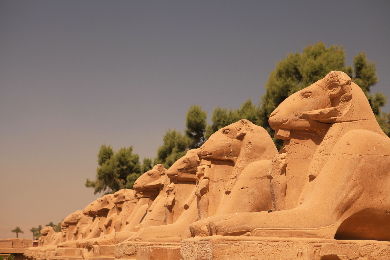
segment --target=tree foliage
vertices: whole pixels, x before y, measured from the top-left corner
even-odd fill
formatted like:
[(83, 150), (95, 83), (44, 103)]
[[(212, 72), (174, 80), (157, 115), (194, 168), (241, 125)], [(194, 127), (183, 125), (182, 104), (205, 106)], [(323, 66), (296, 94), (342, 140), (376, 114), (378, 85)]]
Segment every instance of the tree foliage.
[(164, 167), (168, 169), (175, 161), (185, 155), (186, 152), (189, 148), (192, 141), (188, 136), (182, 134), (180, 131), (168, 129), (163, 137), (163, 145), (158, 147), (156, 159), (154, 161), (154, 165), (159, 164), (164, 164)]
[(355, 56), (353, 60), (353, 64), (354, 68), (349, 67), (348, 69), (349, 75), (357, 85), (359, 85), (366, 94), (370, 92), (370, 87), (374, 85), (378, 82), (378, 78), (376, 74), (376, 64), (371, 61), (368, 61), (367, 57), (365, 52), (360, 52), (359, 54)]
[(103, 194), (113, 193), (119, 190), (131, 186), (132, 188), (132, 183), (127, 183), (132, 181), (131, 177), (128, 181), (128, 176), (132, 174), (134, 175), (140, 176), (141, 172), (141, 167), (138, 154), (133, 154), (133, 147), (131, 146), (128, 148), (121, 148), (116, 154), (110, 146), (102, 145), (99, 151), (98, 156), (98, 162), (99, 166), (97, 169), (97, 174), (94, 181), (86, 180), (85, 186), (94, 188), (94, 194), (101, 192), (105, 193)]
[(16, 237), (18, 238), (18, 234), (21, 233), (23, 234), (24, 233), (21, 229), (20, 227), (17, 227), (14, 229), (10, 231), (16, 233)]
[(153, 168), (152, 161), (150, 158), (144, 158), (143, 160), (143, 164), (141, 168), (141, 174), (142, 174), (152, 169)]
[(189, 144), (189, 149), (199, 148), (204, 142), (205, 140), (204, 136), (206, 128), (207, 122), (207, 114), (206, 112), (202, 110), (201, 106), (196, 105), (192, 105), (188, 110), (186, 116), (186, 128), (185, 132), (186, 136), (191, 140), (190, 146)]
[(41, 236), (40, 231), (42, 230), (42, 226), (40, 224), (38, 228), (34, 227), (29, 230), (33, 233), (33, 239), (37, 239)]

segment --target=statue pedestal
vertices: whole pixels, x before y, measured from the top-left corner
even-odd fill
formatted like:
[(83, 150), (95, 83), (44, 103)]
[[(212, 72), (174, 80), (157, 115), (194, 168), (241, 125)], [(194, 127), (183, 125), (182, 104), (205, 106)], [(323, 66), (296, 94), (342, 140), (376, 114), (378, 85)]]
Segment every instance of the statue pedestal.
[(274, 259), (297, 260), (295, 259), (308, 260), (335, 260), (358, 259), (390, 259), (390, 242), (386, 241), (362, 240), (341, 240), (325, 239), (303, 238), (277, 238), (245, 237), (235, 237), (214, 236), (208, 237), (191, 238), (184, 240), (181, 245), (181, 256), (183, 260), (191, 260), (200, 259), (204, 260), (241, 259), (263, 259), (265, 260)]
[(115, 259), (128, 259), (147, 260), (151, 259), (156, 260), (163, 260), (167, 259), (174, 260), (180, 260), (180, 242), (138, 242), (131, 241), (127, 242), (123, 242), (115, 246)]

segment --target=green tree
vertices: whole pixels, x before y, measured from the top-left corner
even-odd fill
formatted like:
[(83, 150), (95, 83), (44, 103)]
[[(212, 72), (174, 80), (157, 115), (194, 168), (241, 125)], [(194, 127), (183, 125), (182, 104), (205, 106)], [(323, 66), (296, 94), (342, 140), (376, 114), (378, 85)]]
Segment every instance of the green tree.
[(153, 165), (152, 167), (152, 159), (148, 158), (144, 158), (143, 161), (143, 163), (141, 169), (141, 174), (142, 174), (152, 169)]
[(189, 149), (198, 148), (203, 144), (205, 140), (204, 136), (207, 124), (207, 112), (203, 111), (201, 106), (196, 105), (192, 105), (188, 110), (186, 116), (186, 128), (185, 133), (187, 137), (191, 140), (191, 142), (189, 146)]
[(48, 222), (50, 223), (45, 225), (45, 226), (49, 226), (53, 228), (55, 227), (55, 224), (52, 222)]
[(121, 148), (115, 155), (117, 162), (116, 170), (118, 175), (120, 175), (117, 177), (121, 180), (125, 180), (129, 174), (136, 173), (140, 174), (141, 172), (141, 166), (139, 160), (139, 155), (137, 154), (133, 154), (133, 147), (131, 146), (128, 148)]
[(40, 231), (42, 230), (42, 226), (40, 225), (39, 224), (38, 228), (33, 227), (33, 228), (30, 229), (30, 230), (33, 234), (33, 239), (38, 239), (41, 235)]
[(168, 129), (163, 137), (163, 145), (158, 147), (156, 159), (154, 161), (154, 165), (159, 164), (164, 164), (164, 167), (168, 169), (176, 160), (184, 156), (190, 145), (192, 140), (188, 136), (184, 135), (179, 131), (173, 130)]
[(63, 222), (59, 222), (58, 224), (53, 226), (53, 230), (56, 232), (60, 232), (61, 230), (61, 223)]
[(353, 62), (353, 66), (354, 68), (349, 67), (348, 70), (349, 75), (357, 85), (359, 85), (366, 94), (370, 92), (370, 87), (374, 85), (378, 82), (378, 78), (376, 74), (376, 64), (371, 61), (368, 61), (367, 57), (365, 52), (360, 52), (358, 55), (354, 56)]
[(133, 147), (131, 146), (128, 148), (121, 148), (116, 154), (110, 146), (102, 145), (99, 151), (98, 156), (98, 162), (99, 166), (97, 169), (97, 173), (96, 177), (94, 181), (86, 180), (85, 186), (94, 188), (94, 194), (99, 192), (103, 192), (104, 194), (113, 193), (119, 190), (127, 187), (128, 176), (132, 174), (136, 174), (140, 175), (141, 171), (141, 167), (138, 154), (133, 154)]
[(144, 158), (143, 161), (143, 163), (141, 167), (141, 172), (139, 173), (132, 173), (127, 176), (126, 181), (126, 188), (128, 189), (132, 189), (135, 182), (142, 174), (152, 169), (152, 160), (148, 158)]
[(255, 124), (259, 125), (261, 121), (260, 118), (260, 107), (256, 105), (253, 105), (251, 99), (248, 99), (247, 101), (243, 103), (239, 111), (240, 117), (240, 119), (246, 119), (250, 121)]
[(114, 152), (110, 145), (108, 146), (107, 147), (104, 143), (100, 148), (99, 150), (98, 157), (98, 164), (99, 166), (103, 166), (106, 162), (107, 161), (111, 159), (111, 158), (114, 154)]
[(377, 83), (378, 79), (376, 75), (376, 67), (374, 63), (368, 61), (364, 52), (360, 53), (354, 57), (353, 66), (346, 67), (345, 62), (345, 53), (342, 46), (333, 45), (328, 48), (322, 41), (313, 45), (310, 44), (303, 49), (303, 53), (288, 54), (287, 57), (281, 60), (277, 63), (275, 68), (271, 73), (265, 85), (266, 91), (262, 98), (260, 113), (260, 125), (267, 129), (272, 136), (273, 132), (268, 123), (268, 119), (273, 110), (285, 99), (290, 95), (312, 84), (323, 77), (331, 71), (342, 71), (348, 74), (356, 84), (360, 86), (367, 96), (375, 115), (380, 116), (381, 113), (380, 108), (386, 103), (386, 99), (381, 92), (374, 95), (369, 95), (370, 87)]
[(131, 173), (133, 174), (129, 174), (126, 178), (126, 183), (125, 188), (130, 189), (132, 189), (135, 182), (141, 175), (141, 173), (137, 174), (139, 173)]
[(39, 233), (38, 229), (34, 227), (29, 230), (33, 233), (33, 240), (36, 239), (40, 238), (39, 237), (38, 233)]
[(24, 234), (24, 233), (21, 229), (20, 227), (17, 227), (14, 229), (10, 231), (16, 233), (17, 238), (18, 238), (18, 234), (20, 233)]

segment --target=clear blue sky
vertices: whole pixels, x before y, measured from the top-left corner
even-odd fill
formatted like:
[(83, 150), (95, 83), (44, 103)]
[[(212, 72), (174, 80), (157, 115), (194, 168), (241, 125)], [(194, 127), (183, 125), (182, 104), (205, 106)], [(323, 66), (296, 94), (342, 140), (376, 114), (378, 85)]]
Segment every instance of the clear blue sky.
[[(207, 111), (209, 123), (214, 106), (237, 108), (250, 97), (256, 105), (264, 93), (264, 85), (275, 64), (290, 52), (302, 52), (303, 46), (323, 40), (328, 47), (333, 44), (343, 45), (347, 56), (347, 65), (351, 65), (353, 56), (364, 50), (368, 58), (377, 64), (379, 83), (372, 88), (372, 92), (381, 91), (390, 98), (390, 1), (235, 1), (225, 0), (169, 1), (10, 1), (0, 0), (0, 238), (14, 237), (10, 230), (19, 225), (25, 233), (21, 237), (32, 238), (31, 228), (51, 222), (57, 223), (71, 213), (82, 208), (101, 195), (93, 195), (93, 190), (84, 187), (86, 178), (94, 179), (97, 166), (97, 153), (103, 142), (117, 150), (131, 145), (140, 156), (154, 158), (167, 128), (181, 130), (185, 129), (185, 114), (190, 105), (199, 104)], [(386, 106), (384, 112), (389, 112), (390, 106)]]

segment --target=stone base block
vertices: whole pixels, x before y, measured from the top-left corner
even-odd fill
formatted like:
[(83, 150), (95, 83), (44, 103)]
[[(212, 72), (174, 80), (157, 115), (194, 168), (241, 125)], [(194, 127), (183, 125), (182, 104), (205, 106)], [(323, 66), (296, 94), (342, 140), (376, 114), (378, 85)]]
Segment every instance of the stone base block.
[(270, 238), (248, 237), (235, 237), (214, 236), (203, 238), (192, 238), (184, 240), (181, 245), (181, 258), (184, 260), (193, 260), (200, 259), (205, 260), (212, 259), (216, 260), (229, 259), (261, 259), (268, 260), (273, 259), (277, 260), (281, 259), (290, 260), (336, 260), (359, 259), (363, 260), (390, 259), (390, 242), (384, 241), (360, 240), (344, 240), (301, 238)]
[(124, 242), (116, 245), (115, 250), (115, 259), (128, 259), (147, 260), (151, 259), (156, 260), (163, 260), (167, 259), (172, 260), (181, 260), (180, 253), (180, 243), (176, 242), (136, 242), (130, 241), (132, 242)]
[[(63, 258), (82, 258), (82, 249), (78, 248), (57, 248), (55, 252), (55, 257), (53, 257), (54, 259), (59, 258), (63, 259)], [(60, 257), (64, 257), (62, 258)]]
[(82, 249), (82, 257), (85, 259), (103, 259), (110, 258), (114, 259), (115, 247), (115, 245), (93, 245), (93, 246), (86, 248)]

